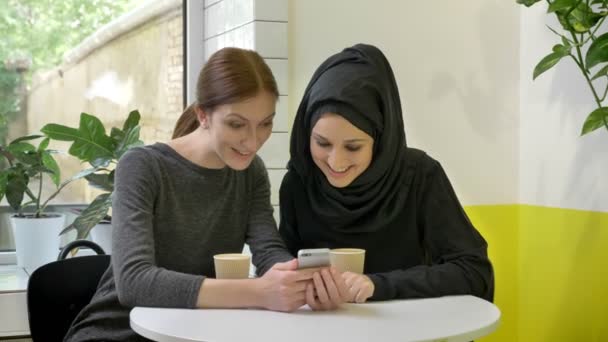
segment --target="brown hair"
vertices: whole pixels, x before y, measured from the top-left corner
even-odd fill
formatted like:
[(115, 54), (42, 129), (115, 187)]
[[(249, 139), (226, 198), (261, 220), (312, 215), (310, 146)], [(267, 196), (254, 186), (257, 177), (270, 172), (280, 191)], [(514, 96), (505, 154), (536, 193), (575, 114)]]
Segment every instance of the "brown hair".
[(213, 53), (200, 72), (198, 77), (196, 91), (196, 102), (187, 107), (178, 120), (173, 131), (173, 139), (189, 134), (199, 127), (199, 122), (195, 110), (196, 105), (208, 113), (212, 112), (217, 106), (242, 101), (257, 95), (263, 89), (278, 98), (279, 94), (276, 81), (270, 69), (263, 59), (257, 52), (233, 47), (226, 47)]

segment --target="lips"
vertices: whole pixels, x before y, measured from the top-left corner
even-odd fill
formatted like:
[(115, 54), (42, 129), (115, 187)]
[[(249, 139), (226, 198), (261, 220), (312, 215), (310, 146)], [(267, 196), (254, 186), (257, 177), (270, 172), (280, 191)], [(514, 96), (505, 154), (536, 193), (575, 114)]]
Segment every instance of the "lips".
[(327, 165), (331, 175), (333, 176), (331, 177), (337, 178), (341, 177), (347, 174), (347, 173), (351, 168), (351, 166), (350, 166), (343, 168), (337, 169), (333, 169), (331, 166)]
[(241, 151), (234, 148), (232, 148), (233, 151), (239, 155), (246, 157), (250, 156), (254, 153), (252, 152)]

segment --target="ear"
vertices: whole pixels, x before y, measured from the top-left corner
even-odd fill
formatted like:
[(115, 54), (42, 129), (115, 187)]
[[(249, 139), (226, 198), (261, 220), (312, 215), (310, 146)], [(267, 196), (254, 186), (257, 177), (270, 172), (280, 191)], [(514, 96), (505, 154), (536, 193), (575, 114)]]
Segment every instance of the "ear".
[(210, 120), (208, 113), (198, 106), (194, 106), (196, 107), (194, 109), (196, 114), (197, 120), (198, 120), (201, 127), (205, 129), (209, 128)]

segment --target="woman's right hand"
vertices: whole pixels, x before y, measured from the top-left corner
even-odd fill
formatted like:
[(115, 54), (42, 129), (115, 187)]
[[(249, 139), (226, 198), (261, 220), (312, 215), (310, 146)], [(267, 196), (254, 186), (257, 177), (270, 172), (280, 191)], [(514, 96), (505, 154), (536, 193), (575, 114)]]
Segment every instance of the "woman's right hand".
[(323, 268), (313, 274), (313, 281), (307, 285), (306, 297), (308, 305), (315, 311), (324, 310), (335, 310), (349, 298), (349, 290), (341, 273), (331, 266), (330, 268)]
[(262, 302), (261, 306), (270, 310), (286, 312), (291, 312), (306, 304), (306, 292), (307, 284), (310, 283), (313, 277), (314, 269), (297, 270), (297, 258), (290, 261), (281, 263), (277, 263), (260, 278), (257, 279)]

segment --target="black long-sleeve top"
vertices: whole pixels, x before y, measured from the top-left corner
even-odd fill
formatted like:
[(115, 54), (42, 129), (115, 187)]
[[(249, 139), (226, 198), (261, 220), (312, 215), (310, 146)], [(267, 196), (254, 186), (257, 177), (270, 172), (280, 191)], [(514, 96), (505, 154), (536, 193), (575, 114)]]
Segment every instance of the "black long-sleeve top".
[(414, 177), (409, 191), (408, 199), (400, 215), (390, 223), (374, 232), (354, 233), (340, 233), (327, 228), (327, 224), (318, 220), (312, 211), (304, 184), (293, 171), (289, 171), (284, 178), (280, 190), (280, 233), (293, 256), (302, 248), (361, 248), (366, 250), (364, 272), (376, 286), (371, 300), (384, 300), (402, 298), (417, 298), (450, 295), (469, 294), (493, 301), (494, 281), (492, 265), (487, 255), (487, 243), (471, 223), (458, 200), (445, 172), (439, 163), (425, 153), (416, 163)]

